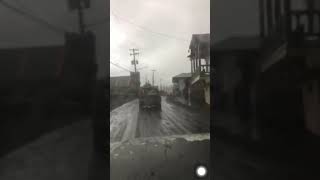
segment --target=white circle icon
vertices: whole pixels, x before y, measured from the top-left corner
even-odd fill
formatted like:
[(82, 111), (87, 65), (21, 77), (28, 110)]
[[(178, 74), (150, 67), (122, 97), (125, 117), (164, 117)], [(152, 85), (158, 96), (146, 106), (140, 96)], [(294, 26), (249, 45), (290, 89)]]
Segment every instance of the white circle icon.
[(204, 166), (201, 165), (196, 168), (196, 172), (197, 176), (201, 178), (206, 176), (207, 174), (207, 168)]

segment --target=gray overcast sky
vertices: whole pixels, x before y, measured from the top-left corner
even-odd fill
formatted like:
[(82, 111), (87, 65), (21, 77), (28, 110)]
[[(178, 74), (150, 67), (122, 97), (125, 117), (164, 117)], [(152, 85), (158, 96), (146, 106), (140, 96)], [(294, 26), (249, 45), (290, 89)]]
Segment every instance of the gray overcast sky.
[[(111, 14), (110, 19), (110, 57), (111, 61), (125, 67), (129, 68), (133, 70), (131, 63), (132, 58), (129, 54), (129, 48), (138, 48), (140, 51), (138, 68), (148, 67), (141, 70), (141, 80), (144, 84), (146, 75), (151, 83), (152, 74), (151, 70), (155, 68), (155, 83), (159, 84), (159, 77), (161, 76), (163, 84), (171, 84), (171, 80), (172, 76), (185, 72), (190, 72), (190, 62), (188, 58), (188, 48), (192, 34), (205, 33), (210, 33), (210, 0), (119, 0), (111, 0), (110, 5)], [(128, 72), (110, 64), (110, 76), (128, 75)], [(157, 33), (166, 34), (174, 38), (169, 38), (164, 35), (155, 34)]]

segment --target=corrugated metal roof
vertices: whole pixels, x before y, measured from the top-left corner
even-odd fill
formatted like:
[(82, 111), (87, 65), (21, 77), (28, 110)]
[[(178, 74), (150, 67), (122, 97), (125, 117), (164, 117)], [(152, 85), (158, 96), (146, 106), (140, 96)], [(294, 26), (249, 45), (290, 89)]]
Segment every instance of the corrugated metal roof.
[(172, 78), (172, 82), (174, 83), (178, 81), (180, 79), (186, 79), (191, 78), (192, 74), (190, 73), (182, 73), (173, 77)]
[(174, 78), (190, 78), (192, 76), (191, 73), (182, 73), (180, 74), (173, 77)]

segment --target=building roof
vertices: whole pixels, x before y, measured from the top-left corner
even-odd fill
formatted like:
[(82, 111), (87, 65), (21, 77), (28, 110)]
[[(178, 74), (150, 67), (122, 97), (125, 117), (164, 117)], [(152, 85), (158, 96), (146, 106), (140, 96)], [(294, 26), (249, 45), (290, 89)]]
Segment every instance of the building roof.
[(210, 56), (210, 34), (193, 34), (192, 37), (189, 47), (190, 51), (190, 55), (188, 57), (190, 58), (194, 58), (196, 55), (200, 58), (206, 58)]
[(182, 73), (180, 74), (173, 77), (174, 78), (189, 78), (193, 75), (190, 73)]
[(110, 88), (117, 87), (129, 87), (131, 82), (131, 77), (129, 76), (120, 76), (116, 77), (110, 77)]
[(201, 44), (210, 45), (210, 35), (209, 33), (207, 34), (193, 34), (192, 37), (189, 48), (192, 49), (193, 46), (197, 44)]
[(190, 73), (182, 73), (173, 77), (172, 78), (172, 82), (174, 82), (178, 80), (179, 79), (186, 79), (191, 78), (192, 74)]

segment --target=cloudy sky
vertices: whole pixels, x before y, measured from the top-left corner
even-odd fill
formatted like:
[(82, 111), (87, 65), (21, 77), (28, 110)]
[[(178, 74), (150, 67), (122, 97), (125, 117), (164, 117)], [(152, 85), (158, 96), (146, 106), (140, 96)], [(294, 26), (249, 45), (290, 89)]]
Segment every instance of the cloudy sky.
[[(192, 34), (210, 33), (210, 0), (134, 0), (111, 0), (110, 5), (110, 56), (111, 62), (133, 71), (133, 67), (131, 64), (132, 57), (129, 51), (130, 48), (138, 48), (140, 53), (138, 57), (139, 62), (138, 69), (140, 68), (141, 78), (143, 84), (147, 78), (151, 83), (152, 75), (152, 69), (155, 69), (155, 83), (159, 85), (160, 76), (162, 80), (162, 84), (170, 85), (172, 76), (185, 72), (190, 72), (190, 62), (188, 58), (188, 48)], [(110, 75), (115, 76), (128, 75), (129, 72), (120, 68), (110, 64)]]

